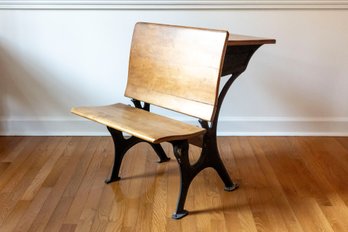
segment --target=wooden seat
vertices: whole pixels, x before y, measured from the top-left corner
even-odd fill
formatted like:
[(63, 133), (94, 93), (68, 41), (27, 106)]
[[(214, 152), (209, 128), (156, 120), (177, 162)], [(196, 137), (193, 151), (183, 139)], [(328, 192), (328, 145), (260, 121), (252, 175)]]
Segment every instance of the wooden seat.
[(144, 110), (118, 103), (113, 105), (94, 107), (83, 107), (73, 108), (72, 112), (78, 115), (100, 123), (117, 130), (122, 131), (152, 143), (159, 143), (167, 141), (187, 139), (204, 133), (206, 129), (191, 125), (156, 114)]

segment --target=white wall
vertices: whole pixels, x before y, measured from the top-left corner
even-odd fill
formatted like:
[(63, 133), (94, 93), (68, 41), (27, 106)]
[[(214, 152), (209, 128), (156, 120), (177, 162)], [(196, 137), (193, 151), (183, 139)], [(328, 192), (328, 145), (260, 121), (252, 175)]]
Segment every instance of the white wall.
[[(191, 5), (170, 4), (167, 2), (138, 5), (99, 4), (85, 5), (73, 4), (67, 5), (33, 4), (35, 1), (0, 1), (0, 135), (75, 135), (107, 134), (104, 128), (70, 114), (69, 111), (72, 106), (109, 104), (117, 102), (130, 102), (123, 95), (126, 82), (128, 57), (131, 35), (134, 24), (138, 21), (145, 21), (225, 29), (235, 33), (277, 38), (277, 45), (264, 45), (256, 53), (252, 59), (247, 70), (233, 85), (225, 100), (222, 110), (219, 127), (219, 135), (348, 135), (348, 76), (348, 26), (348, 3), (344, 1), (334, 1), (330, 4), (323, 2), (309, 1), (305, 4), (277, 1), (259, 4), (248, 2), (242, 5), (229, 1), (198, 5), (191, 1)], [(156, 108), (155, 111), (174, 117), (183, 117)]]

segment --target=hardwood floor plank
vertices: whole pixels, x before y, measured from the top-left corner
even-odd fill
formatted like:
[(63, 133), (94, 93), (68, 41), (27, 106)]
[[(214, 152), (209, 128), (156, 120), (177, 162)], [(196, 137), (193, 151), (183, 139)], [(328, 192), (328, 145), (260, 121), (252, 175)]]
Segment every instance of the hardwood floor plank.
[(51, 191), (51, 189), (52, 188), (42, 187), (37, 193), (32, 201), (30, 201), (29, 200), (30, 204), (18, 223), (13, 231), (15, 232), (28, 231), (32, 223), (36, 217), (43, 205), (49, 195)]
[[(23, 149), (24, 146), (20, 143), (23, 141), (21, 136), (0, 136), (0, 162), (10, 162), (17, 153), (14, 152), (15, 148)], [(6, 161), (3, 160), (7, 159), (6, 160)]]
[[(1, 183), (5, 185), (3, 188), (0, 188), (0, 225), (3, 223), (21, 198), (23, 194), (34, 178), (36, 174), (39, 170), (41, 165), (49, 158), (50, 151), (56, 147), (58, 143), (59, 139), (53, 138), (49, 141), (40, 143), (33, 149), (29, 155), (25, 154), (26, 160), (20, 160), (20, 164), (18, 167), (20, 171), (13, 169), (10, 170), (10, 166), (7, 170), (9, 170), (12, 172), (13, 176), (7, 180), (5, 179), (1, 179), (5, 181)], [(9, 171), (3, 176), (6, 178)], [(16, 166), (15, 164), (12, 168)]]
[[(111, 202), (112, 202), (114, 196), (112, 193), (112, 186), (104, 184), (99, 185), (95, 184), (90, 185), (93, 186), (99, 186), (101, 192), (100, 199), (93, 209), (95, 209), (95, 215), (90, 228), (90, 231), (105, 231), (107, 227), (109, 220), (109, 216), (112, 206)], [(105, 147), (112, 147), (111, 142), (109, 138), (104, 138), (102, 145), (100, 148), (103, 149), (101, 152), (96, 152), (96, 155), (101, 156), (100, 162), (91, 162), (99, 164), (91, 166), (96, 170), (94, 179), (95, 183), (102, 183), (105, 179), (109, 172), (111, 162), (108, 156), (112, 151), (112, 149), (105, 149)], [(110, 143), (110, 146), (105, 145)]]
[(160, 168), (156, 177), (154, 194), (153, 205), (152, 212), (153, 210), (153, 216), (151, 222), (151, 230), (155, 232), (160, 232), (165, 230), (167, 224), (167, 220), (162, 219), (166, 219), (167, 213), (166, 207), (168, 195), (168, 179), (166, 175), (166, 165), (160, 165)]
[(348, 231), (348, 219), (347, 221), (348, 215), (348, 208), (346, 207), (344, 202), (338, 194), (330, 194), (329, 198), (332, 203), (332, 206), (322, 206), (320, 207), (331, 226), (334, 231)]
[(61, 228), (60, 228), (59, 232), (74, 232), (76, 228), (77, 225), (75, 224), (62, 224)]
[(25, 201), (19, 200), (21, 201), (18, 201), (11, 211), (11, 212), (4, 222), (0, 227), (0, 231), (13, 231), (13, 230), (16, 226), (16, 225), (19, 221), (21, 217), (29, 206), (30, 202), (29, 201)]
[(244, 168), (240, 169), (241, 175), (246, 176), (245, 180), (241, 183), (245, 190), (245, 194), (249, 197), (247, 199), (250, 209), (251, 213), (253, 217), (253, 221), (257, 231), (267, 231), (271, 230), (272, 226), (269, 219), (270, 213), (266, 211), (271, 208), (269, 206), (272, 202), (272, 197), (268, 190), (268, 186), (264, 174), (260, 168), (258, 161), (254, 157), (253, 151), (246, 138), (237, 138), (238, 141), (235, 145), (234, 149), (240, 152), (233, 153), (235, 154), (237, 165)]
[[(67, 213), (71, 207), (72, 203), (76, 197), (77, 192), (82, 182), (90, 171), (95, 173), (100, 166), (100, 159), (102, 159), (101, 151), (104, 149), (105, 143), (100, 142), (100, 137), (94, 143), (90, 143), (89, 146), (92, 149), (88, 149), (84, 154), (83, 162), (79, 162), (75, 169), (75, 172), (71, 178), (69, 183), (65, 189), (63, 194), (58, 204), (48, 222), (44, 230), (45, 231), (59, 231), (62, 222), (66, 217)], [(91, 183), (90, 187), (94, 185)], [(75, 225), (73, 224), (66, 224), (69, 225)], [(94, 147), (96, 143), (98, 145)]]
[(50, 218), (57, 206), (74, 173), (77, 170), (75, 170), (84, 154), (89, 153), (91, 149), (95, 149), (93, 141), (96, 141), (88, 138), (81, 138), (77, 140), (73, 140), (72, 143), (75, 145), (65, 150), (63, 155), (66, 155), (72, 158), (69, 160), (69, 164), (64, 170), (59, 177), (56, 184), (52, 188), (51, 193), (43, 206), (40, 211), (38, 215), (33, 222), (29, 230), (29, 231), (36, 232), (43, 231), (47, 224)]
[(44, 163), (35, 177), (32, 181), (28, 188), (26, 190), (21, 199), (24, 200), (32, 200), (47, 177), (48, 175), (52, 170), (57, 161), (61, 156), (66, 146), (69, 141), (69, 139), (62, 139), (62, 141), (54, 148), (49, 151), (49, 159)]
[[(195, 178), (189, 190), (185, 207), (191, 214), (179, 221), (170, 218), (175, 209), (180, 185), (180, 176), (177, 162), (174, 157), (171, 145), (167, 143), (163, 144), (164, 149), (171, 158), (169, 162), (158, 164), (156, 155), (149, 144), (142, 143), (129, 150), (121, 166), (121, 180), (107, 185), (103, 181), (108, 177), (113, 161), (113, 144), (110, 137), (0, 137), (0, 232), (22, 231), (29, 232), (121, 231), (187, 231), (191, 232), (200, 231), (272, 231), (306, 232), (329, 231), (342, 232), (348, 230), (348, 138), (322, 137), (221, 137), (217, 139), (221, 157), (233, 180), (240, 183), (240, 188), (232, 192), (225, 192), (223, 183), (213, 169), (205, 169)], [(190, 145), (190, 159), (192, 163), (199, 158), (200, 148)]]
[(0, 162), (0, 174), (1, 176), (10, 165), (12, 163), (8, 162)]
[(260, 166), (261, 172), (265, 175), (265, 179), (268, 184), (267, 185), (271, 199), (270, 205), (271, 209), (269, 215), (270, 222), (272, 225), (272, 230), (279, 231), (302, 231), (301, 227), (283, 190), (281, 184), (276, 175), (273, 169), (271, 164), (267, 158), (267, 153), (264, 152), (262, 145), (265, 143), (264, 138), (260, 137), (253, 137), (248, 139), (253, 149), (254, 153), (255, 159), (257, 159)]
[[(304, 231), (310, 231), (314, 232), (319, 231), (329, 231), (327, 232), (333, 231), (333, 230), (330, 224), (325, 216), (321, 210), (318, 204), (314, 198), (305, 198), (291, 197), (290, 200), (293, 206), (293, 209), (297, 217), (297, 218), (301, 225)], [(311, 215), (310, 217), (307, 215)]]
[[(21, 176), (23, 176), (25, 172), (22, 171), (20, 172), (17, 171), (22, 169), (20, 167), (30, 155), (37, 147), (40, 143), (44, 142), (43, 138), (37, 137), (29, 137), (29, 138), (25, 140), (24, 144), (21, 145), (17, 151), (18, 151), (18, 158), (13, 162), (10, 161), (10, 164), (6, 170), (1, 174), (0, 179), (0, 191), (2, 192), (4, 188), (5, 188), (9, 189), (8, 182), (13, 183), (14, 179), (13, 176), (17, 174), (17, 178), (21, 178)], [(11, 150), (9, 150), (9, 154), (10, 153), (14, 152)], [(5, 159), (1, 162), (7, 162)], [(8, 156), (7, 154), (6, 157)]]
[[(106, 142), (104, 138), (103, 141), (101, 140), (94, 154), (93, 160), (91, 160), (91, 165), (89, 165), (87, 170), (79, 187), (68, 211), (66, 214), (64, 221), (67, 224), (77, 224), (78, 223), (84, 207), (84, 205), (87, 200), (90, 189), (94, 182), (96, 177), (96, 173), (99, 168), (101, 168), (100, 165), (95, 165), (100, 163), (104, 157), (103, 153), (104, 153)], [(108, 160), (111, 161), (113, 160)], [(111, 167), (106, 167), (109, 168)]]

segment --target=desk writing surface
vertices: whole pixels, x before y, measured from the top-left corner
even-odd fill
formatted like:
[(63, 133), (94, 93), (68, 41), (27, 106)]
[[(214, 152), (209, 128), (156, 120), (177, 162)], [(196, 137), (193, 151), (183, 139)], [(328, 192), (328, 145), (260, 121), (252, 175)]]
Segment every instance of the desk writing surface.
[(267, 38), (263, 38), (251, 36), (235, 34), (230, 34), (228, 38), (228, 39), (227, 45), (229, 46), (248, 45), (256, 45), (269, 44), (273, 44), (277, 41), (276, 40)]

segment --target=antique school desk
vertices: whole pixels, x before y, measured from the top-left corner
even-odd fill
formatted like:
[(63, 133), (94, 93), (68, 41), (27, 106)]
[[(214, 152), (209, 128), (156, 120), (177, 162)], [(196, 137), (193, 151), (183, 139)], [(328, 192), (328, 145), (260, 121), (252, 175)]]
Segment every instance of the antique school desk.
[[(92, 107), (74, 107), (71, 112), (106, 125), (113, 138), (115, 149), (115, 159), (111, 175), (105, 182), (108, 183), (119, 180), (119, 172), (122, 160), (125, 154), (131, 147), (140, 142), (146, 142), (150, 144), (162, 162), (169, 160), (161, 146), (160, 142), (169, 142), (173, 145), (174, 153), (180, 168), (181, 184), (177, 208), (171, 218), (179, 219), (187, 215), (188, 211), (183, 209), (190, 184), (196, 175), (205, 168), (211, 167), (215, 169), (225, 185), (225, 191), (232, 191), (238, 188), (238, 184), (233, 183), (219, 155), (216, 136), (219, 114), (225, 95), (236, 78), (246, 70), (249, 60), (257, 49), (264, 44), (274, 44), (275, 40), (233, 34), (229, 35), (227, 31), (223, 31), (148, 23), (137, 23), (134, 31), (130, 59), (128, 81), (125, 95), (133, 100), (134, 108), (120, 103), (108, 106)], [(200, 127), (187, 124), (158, 115), (150, 113), (150, 104), (158, 105), (162, 107), (193, 116), (199, 119)], [(190, 164), (188, 156), (189, 144), (193, 144), (202, 148), (201, 155), (196, 163)], [(229, 78), (219, 93), (219, 77)], [(197, 81), (198, 88), (192, 93), (192, 84), (186, 84), (193, 79)], [(209, 93), (208, 100), (212, 98), (212, 104), (203, 103)], [(131, 138), (125, 138), (121, 132), (129, 133)], [(165, 90), (172, 91), (166, 95)], [(198, 68), (203, 68), (208, 74)], [(211, 82), (210, 77), (216, 81)], [(195, 53), (200, 55), (191, 55)]]

